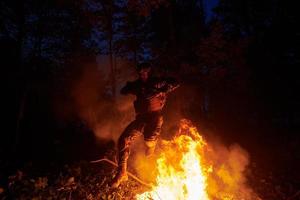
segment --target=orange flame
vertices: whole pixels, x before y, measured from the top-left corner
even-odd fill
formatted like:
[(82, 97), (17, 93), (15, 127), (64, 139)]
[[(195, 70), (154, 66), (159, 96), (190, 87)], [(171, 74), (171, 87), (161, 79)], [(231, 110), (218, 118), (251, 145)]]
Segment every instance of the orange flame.
[(207, 192), (207, 174), (210, 170), (210, 167), (205, 165), (201, 156), (201, 153), (206, 144), (202, 137), (199, 135), (194, 127), (188, 127), (184, 127), (186, 122), (181, 125), (181, 131), (187, 131), (187, 128), (190, 135), (182, 135), (182, 133), (178, 134), (172, 141), (164, 141), (163, 146), (164, 151), (160, 155), (157, 161), (157, 165), (158, 175), (156, 179), (157, 185), (150, 191), (136, 196), (138, 200), (148, 200), (152, 199), (157, 200), (165, 199), (180, 200), (209, 200)]
[(248, 163), (247, 153), (239, 146), (235, 146), (229, 150), (220, 144), (214, 150), (213, 146), (209, 146), (189, 120), (183, 119), (180, 123), (180, 128), (178, 134), (170, 141), (163, 140), (161, 143), (162, 150), (156, 162), (157, 168), (156, 184), (151, 189), (151, 191), (147, 191), (141, 194), (136, 195), (136, 200), (205, 200), (218, 199), (222, 200), (245, 199), (259, 199), (245, 183), (243, 172)]

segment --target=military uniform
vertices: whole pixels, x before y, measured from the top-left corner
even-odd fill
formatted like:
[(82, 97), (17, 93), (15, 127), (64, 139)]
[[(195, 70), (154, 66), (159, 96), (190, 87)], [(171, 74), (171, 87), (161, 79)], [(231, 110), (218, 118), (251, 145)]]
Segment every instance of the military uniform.
[(142, 134), (143, 134), (146, 146), (146, 155), (151, 155), (154, 151), (156, 144), (158, 138), (160, 134), (163, 121), (163, 117), (161, 112), (166, 102), (167, 94), (177, 88), (179, 85), (174, 79), (168, 78), (164, 79), (158, 78), (150, 78), (145, 82), (139, 79), (132, 82), (128, 82), (121, 90), (121, 94), (125, 95), (130, 94), (135, 95), (136, 99), (134, 102), (134, 107), (136, 114), (136, 119), (129, 124), (125, 129), (121, 135), (118, 141), (118, 145), (119, 153), (118, 157), (119, 172), (126, 172), (127, 164), (127, 160), (129, 156), (129, 148), (132, 142), (137, 137)]

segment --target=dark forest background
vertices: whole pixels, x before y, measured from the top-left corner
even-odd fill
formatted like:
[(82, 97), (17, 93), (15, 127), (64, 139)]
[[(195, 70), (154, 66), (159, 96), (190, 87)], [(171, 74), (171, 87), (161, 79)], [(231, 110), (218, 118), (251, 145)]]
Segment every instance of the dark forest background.
[[(84, 159), (94, 159), (106, 150), (114, 147), (114, 140), (98, 142), (87, 122), (73, 109), (72, 89), (86, 68), (103, 71), (103, 76), (96, 76), (98, 81), (92, 83), (97, 85), (98, 92), (95, 98), (107, 108), (101, 111), (103, 117), (109, 116), (114, 120), (120, 117), (115, 105), (119, 98), (119, 88), (124, 82), (133, 77), (136, 64), (143, 61), (150, 61), (154, 67), (155, 74), (174, 76), (181, 82), (181, 88), (171, 97), (166, 110), (176, 109), (179, 116), (188, 118), (200, 123), (202, 129), (214, 132), (226, 143), (236, 142), (248, 150), (256, 161), (267, 160), (266, 165), (284, 163), (286, 159), (291, 159), (292, 167), (299, 167), (300, 94), (298, 95), (300, 83), (298, 69), (300, 65), (299, 48), (300, 39), (298, 9), (295, 2), (280, 0), (219, 0), (211, 11), (207, 9), (211, 1), (197, 0), (151, 0), (147, 1), (131, 0), (62, 0), (44, 1), (25, 0), (17, 2), (9, 1), (0, 1), (0, 26), (1, 72), (4, 82), (1, 98), (5, 101), (2, 105), (4, 124), (1, 133), (0, 155), (2, 160), (9, 160), (19, 163), (29, 160), (44, 161), (55, 160), (64, 161)], [(283, 152), (283, 158), (279, 156)]]

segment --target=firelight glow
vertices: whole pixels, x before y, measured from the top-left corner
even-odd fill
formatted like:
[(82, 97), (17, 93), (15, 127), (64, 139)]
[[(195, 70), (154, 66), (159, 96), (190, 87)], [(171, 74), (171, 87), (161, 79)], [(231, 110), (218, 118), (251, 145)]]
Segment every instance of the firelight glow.
[(156, 178), (156, 185), (151, 190), (136, 196), (136, 200), (160, 200), (164, 199), (173, 200), (209, 200), (207, 189), (207, 175), (211, 170), (210, 166), (205, 165), (201, 155), (206, 144), (202, 137), (198, 133), (194, 127), (184, 127), (188, 124), (182, 124), (185, 131), (188, 129), (187, 134), (180, 134), (170, 141), (164, 141), (163, 148), (164, 149), (157, 160), (157, 166), (158, 174)]

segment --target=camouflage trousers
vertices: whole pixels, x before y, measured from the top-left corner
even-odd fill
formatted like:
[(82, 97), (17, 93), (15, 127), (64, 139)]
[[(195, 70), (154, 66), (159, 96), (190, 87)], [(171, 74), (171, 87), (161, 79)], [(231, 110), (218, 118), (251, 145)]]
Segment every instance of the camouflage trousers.
[(146, 147), (146, 154), (152, 154), (154, 151), (156, 143), (161, 131), (161, 129), (163, 122), (163, 118), (160, 112), (150, 112), (152, 113), (141, 114), (137, 115), (135, 120), (130, 123), (125, 129), (119, 138), (118, 143), (118, 149), (119, 153), (118, 158), (118, 164), (120, 168), (127, 166), (127, 162), (130, 152), (130, 146), (133, 141), (139, 136), (143, 134)]

